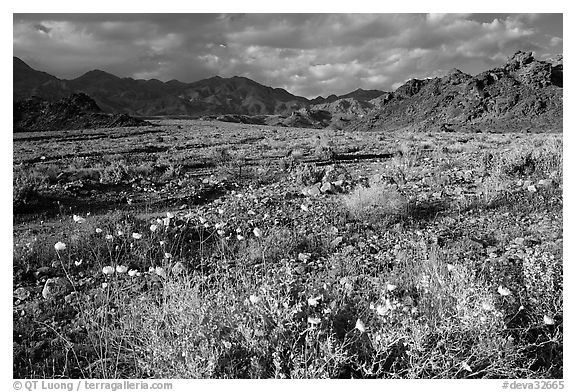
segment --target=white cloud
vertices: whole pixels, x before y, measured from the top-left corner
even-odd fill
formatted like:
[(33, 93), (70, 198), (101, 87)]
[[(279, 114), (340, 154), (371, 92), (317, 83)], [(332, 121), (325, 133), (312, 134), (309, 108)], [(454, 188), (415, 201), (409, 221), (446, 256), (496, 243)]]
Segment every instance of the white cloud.
[(543, 53), (557, 53), (562, 47), (562, 36), (541, 33), (546, 23), (558, 22), (547, 15), (496, 15), (490, 19), (467, 14), (272, 14), (222, 15), (197, 14), (193, 15), (49, 15), (15, 15), (13, 29), (14, 53), (38, 68), (62, 77), (72, 77), (91, 69), (99, 68), (123, 76), (153, 77), (163, 80), (177, 79), (188, 82), (218, 74), (225, 77), (236, 75), (249, 77), (261, 83), (311, 97), (333, 93), (343, 94), (359, 87), (392, 90), (409, 78), (437, 74), (443, 70), (456, 67), (473, 74), (497, 65), (517, 50), (534, 50)]

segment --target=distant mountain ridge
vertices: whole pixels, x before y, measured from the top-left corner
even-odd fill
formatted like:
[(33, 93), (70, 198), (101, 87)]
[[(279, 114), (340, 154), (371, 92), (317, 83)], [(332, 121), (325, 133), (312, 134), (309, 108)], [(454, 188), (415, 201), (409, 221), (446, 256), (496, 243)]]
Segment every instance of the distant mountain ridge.
[[(132, 78), (121, 78), (101, 70), (92, 70), (77, 78), (69, 80), (62, 80), (43, 72), (35, 70), (18, 58), (14, 56), (14, 99), (22, 99), (34, 96), (53, 101), (66, 97), (73, 93), (84, 93), (92, 97), (103, 110), (109, 112), (119, 112), (143, 116), (232, 114), (255, 115), (288, 114), (311, 105), (311, 101), (304, 97), (296, 96), (281, 88), (274, 88), (262, 85), (248, 78), (236, 76), (230, 78), (214, 77), (190, 83), (185, 83), (174, 80), (163, 82), (155, 79), (147, 80), (136, 80)], [(370, 98), (384, 93), (377, 90), (365, 90), (359, 89), (342, 97), (332, 96), (328, 99), (332, 101), (340, 98), (355, 97), (359, 99)], [(322, 103), (327, 101), (321, 97), (314, 102)]]
[[(73, 80), (62, 80), (43, 72), (35, 70), (14, 56), (14, 99), (37, 96), (52, 102), (78, 92), (88, 94), (105, 112), (118, 112), (141, 116), (185, 115), (190, 116), (215, 116), (224, 120), (260, 123), (276, 123), (284, 126), (329, 127), (357, 130), (406, 130), (521, 131), (562, 131), (563, 105), (563, 59), (561, 54), (547, 61), (537, 60), (532, 53), (519, 51), (509, 58), (504, 65), (472, 76), (454, 68), (444, 76), (427, 79), (410, 79), (393, 92), (358, 89), (342, 96), (317, 97), (311, 100), (294, 95), (283, 89), (268, 87), (244, 77), (224, 78), (217, 76), (191, 83), (185, 83), (174, 80), (167, 82), (121, 78), (100, 70), (93, 70)], [(268, 121), (260, 116), (277, 116)]]

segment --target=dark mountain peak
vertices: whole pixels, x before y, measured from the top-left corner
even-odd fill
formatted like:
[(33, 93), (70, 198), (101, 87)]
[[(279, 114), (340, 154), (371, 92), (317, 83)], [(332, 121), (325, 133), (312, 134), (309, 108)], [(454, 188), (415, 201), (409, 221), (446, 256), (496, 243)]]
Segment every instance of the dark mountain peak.
[(384, 91), (372, 89), (373, 90), (367, 90), (359, 88), (347, 94), (337, 97), (341, 99), (349, 98), (353, 98), (359, 101), (368, 101), (376, 98), (385, 93)]
[(122, 79), (118, 77), (105, 71), (97, 69), (95, 69), (87, 72), (81, 76), (73, 80), (77, 81), (80, 80), (85, 81), (89, 80), (93, 81), (100, 80), (113, 80), (115, 81), (120, 79)]
[(339, 97), (334, 94), (332, 94), (327, 97), (326, 97), (325, 101), (331, 103), (329, 102), (333, 102), (339, 99)]
[(15, 70), (18, 66), (18, 68), (31, 69), (32, 69), (31, 67), (22, 60), (19, 58), (15, 56), (13, 56), (13, 65)]

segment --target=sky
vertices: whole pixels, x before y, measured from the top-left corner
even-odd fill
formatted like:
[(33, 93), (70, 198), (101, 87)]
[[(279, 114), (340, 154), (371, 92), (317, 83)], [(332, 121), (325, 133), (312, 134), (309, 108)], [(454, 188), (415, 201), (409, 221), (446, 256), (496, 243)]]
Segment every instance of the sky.
[(96, 68), (123, 77), (191, 82), (217, 75), (224, 77), (243, 76), (269, 86), (283, 88), (294, 94), (311, 98), (333, 94), (341, 95), (359, 88), (392, 91), (409, 79), (441, 76), (453, 67), (473, 75), (502, 64), (518, 50), (533, 51), (538, 58), (546, 58), (563, 53), (563, 14), (298, 14), (13, 14), (13, 53), (34, 68), (65, 79), (72, 79)]

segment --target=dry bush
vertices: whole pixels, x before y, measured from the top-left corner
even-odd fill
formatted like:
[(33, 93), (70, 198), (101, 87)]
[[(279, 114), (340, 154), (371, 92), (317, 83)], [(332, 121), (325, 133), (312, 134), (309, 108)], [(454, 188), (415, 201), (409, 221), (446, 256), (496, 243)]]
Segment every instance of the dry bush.
[(562, 174), (563, 161), (562, 138), (552, 138), (546, 140), (541, 146), (537, 147), (521, 144), (508, 151), (498, 154), (494, 163), (494, 174), (511, 177), (521, 175), (530, 175), (534, 174), (547, 177), (554, 172), (561, 178)]
[(389, 186), (381, 184), (375, 184), (369, 187), (357, 186), (350, 194), (342, 196), (343, 202), (349, 212), (354, 219), (372, 223), (385, 222), (401, 217), (405, 217), (408, 212), (408, 203), (406, 199), (400, 192)]
[(296, 184), (303, 186), (308, 186), (316, 183), (321, 181), (325, 173), (324, 169), (316, 167), (316, 165), (312, 164), (302, 164), (295, 167), (293, 175), (294, 175)]
[(15, 211), (22, 209), (37, 201), (40, 196), (42, 191), (45, 190), (48, 185), (48, 178), (45, 177), (27, 167), (18, 166), (14, 168), (13, 179), (13, 207)]

